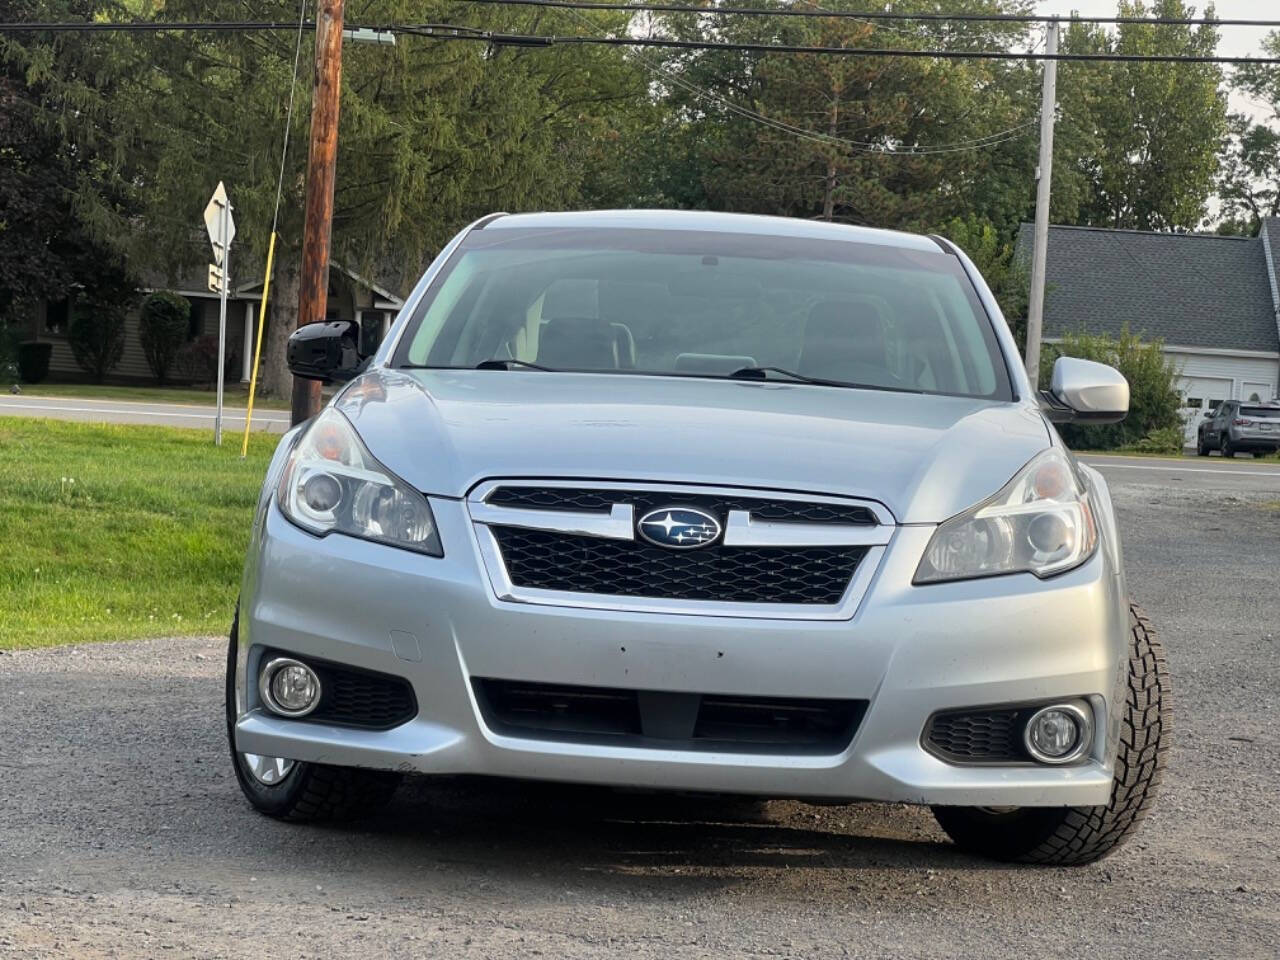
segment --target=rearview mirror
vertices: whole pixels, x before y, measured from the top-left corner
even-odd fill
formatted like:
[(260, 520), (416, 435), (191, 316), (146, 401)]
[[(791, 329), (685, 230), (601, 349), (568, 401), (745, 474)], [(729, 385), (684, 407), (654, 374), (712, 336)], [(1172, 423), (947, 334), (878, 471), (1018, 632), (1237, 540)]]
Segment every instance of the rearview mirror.
[(1128, 414), (1130, 395), (1128, 382), (1118, 370), (1105, 364), (1072, 357), (1059, 357), (1054, 364), (1049, 391), (1041, 391), (1041, 405), (1046, 414), (1053, 422), (1074, 422), (1100, 424), (1120, 422)]
[(353, 378), (363, 371), (367, 361), (362, 361), (357, 351), (358, 331), (355, 322), (339, 320), (310, 323), (300, 327), (289, 337), (287, 347), (287, 363), (292, 374), (298, 378), (325, 382), (344, 382)]

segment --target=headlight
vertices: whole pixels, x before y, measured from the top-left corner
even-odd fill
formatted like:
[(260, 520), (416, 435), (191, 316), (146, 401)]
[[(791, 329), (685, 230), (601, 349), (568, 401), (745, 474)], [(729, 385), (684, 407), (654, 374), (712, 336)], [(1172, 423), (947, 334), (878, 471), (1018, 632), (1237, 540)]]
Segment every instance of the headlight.
[(278, 490), (278, 501), (284, 516), (300, 527), (319, 536), (334, 532), (396, 546), (439, 557), (444, 555), (433, 516), (425, 497), (393, 475), (374, 459), (344, 415), (329, 407), (319, 415), (302, 436), (287, 461)]
[(1096, 528), (1089, 501), (1064, 453), (1054, 447), (1032, 459), (997, 495), (938, 526), (915, 573), (914, 582), (920, 584), (1029, 571), (1042, 579), (1078, 566), (1091, 556), (1097, 544)]

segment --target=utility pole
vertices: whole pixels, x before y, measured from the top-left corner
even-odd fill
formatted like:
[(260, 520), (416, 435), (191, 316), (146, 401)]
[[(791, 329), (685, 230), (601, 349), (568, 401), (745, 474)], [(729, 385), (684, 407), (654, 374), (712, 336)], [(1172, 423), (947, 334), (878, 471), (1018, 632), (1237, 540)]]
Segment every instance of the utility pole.
[[(324, 319), (326, 310), (340, 98), (344, 0), (319, 0), (316, 18), (316, 56), (310, 141), (306, 181), (305, 218), (299, 291), (298, 326)], [(293, 378), (291, 422), (295, 425), (319, 412), (321, 398), (319, 382)]]
[[(1032, 265), (1029, 296), (1025, 363), (1033, 392), (1038, 388), (1038, 382), (1043, 322), (1053, 147), (1056, 104), (1057, 59), (1045, 59), (1044, 66), (1040, 127), (1040, 142)], [(1046, 24), (1046, 54), (1051, 58), (1058, 52), (1059, 24), (1054, 18)]]

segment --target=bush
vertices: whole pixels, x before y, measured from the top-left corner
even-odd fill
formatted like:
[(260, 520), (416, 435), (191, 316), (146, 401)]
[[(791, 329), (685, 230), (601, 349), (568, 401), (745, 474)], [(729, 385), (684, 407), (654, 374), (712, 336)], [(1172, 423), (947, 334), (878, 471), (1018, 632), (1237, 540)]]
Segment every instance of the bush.
[(1153, 431), (1137, 442), (1134, 449), (1146, 453), (1181, 454), (1184, 446), (1184, 432), (1182, 427), (1167, 427)]
[(183, 377), (197, 383), (208, 383), (216, 381), (218, 368), (218, 338), (214, 335), (203, 335), (184, 345), (176, 354), (176, 366)]
[(191, 305), (185, 298), (173, 293), (161, 291), (149, 295), (142, 303), (139, 320), (139, 337), (148, 365), (160, 384), (164, 384), (180, 350), (187, 340), (191, 309)]
[(68, 344), (77, 363), (97, 383), (102, 383), (107, 374), (119, 364), (123, 354), (125, 339), (125, 311), (122, 306), (100, 303), (82, 312), (77, 311), (68, 325)]
[(44, 380), (48, 375), (53, 345), (47, 342), (30, 341), (18, 344), (17, 358), (18, 374), (22, 381), (31, 384), (37, 384)]
[(1073, 449), (1111, 449), (1136, 446), (1146, 438), (1169, 437), (1172, 430), (1178, 431), (1177, 449), (1181, 449), (1182, 423), (1180, 412), (1180, 396), (1177, 387), (1178, 370), (1163, 356), (1161, 341), (1142, 342), (1137, 335), (1125, 330), (1119, 338), (1083, 333), (1066, 335), (1060, 344), (1047, 345), (1042, 353), (1040, 381), (1044, 387), (1050, 383), (1052, 365), (1058, 356), (1072, 356), (1108, 364), (1118, 369), (1128, 380), (1130, 388), (1130, 409), (1127, 418), (1119, 424), (1095, 425), (1064, 424), (1058, 427), (1063, 439)]

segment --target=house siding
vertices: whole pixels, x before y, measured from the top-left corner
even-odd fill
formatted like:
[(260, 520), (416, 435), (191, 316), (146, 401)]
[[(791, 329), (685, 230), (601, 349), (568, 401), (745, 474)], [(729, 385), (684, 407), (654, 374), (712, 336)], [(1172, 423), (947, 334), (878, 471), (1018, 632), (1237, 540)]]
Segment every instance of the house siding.
[(1265, 384), (1270, 386), (1272, 393), (1267, 399), (1274, 397), (1280, 372), (1280, 359), (1237, 357), (1171, 351), (1166, 351), (1166, 356), (1174, 363), (1183, 379), (1196, 378), (1229, 379), (1233, 384), (1232, 395), (1221, 399), (1243, 399), (1244, 383)]
[[(140, 338), (139, 311), (135, 309), (126, 315), (124, 348), (120, 362), (108, 375), (111, 379), (154, 380), (154, 376), (147, 362)], [(252, 305), (256, 315), (256, 300), (237, 299), (228, 301), (226, 343), (229, 360), (225, 375), (229, 382), (241, 379), (244, 324), (246, 304)], [(219, 300), (211, 297), (188, 297), (192, 310), (192, 329), (194, 336), (217, 335), (219, 319)], [(39, 338), (53, 343), (49, 372), (61, 378), (72, 377), (79, 378), (85, 375), (76, 362), (66, 337), (45, 334)], [(178, 372), (174, 369), (169, 376), (178, 379)]]

